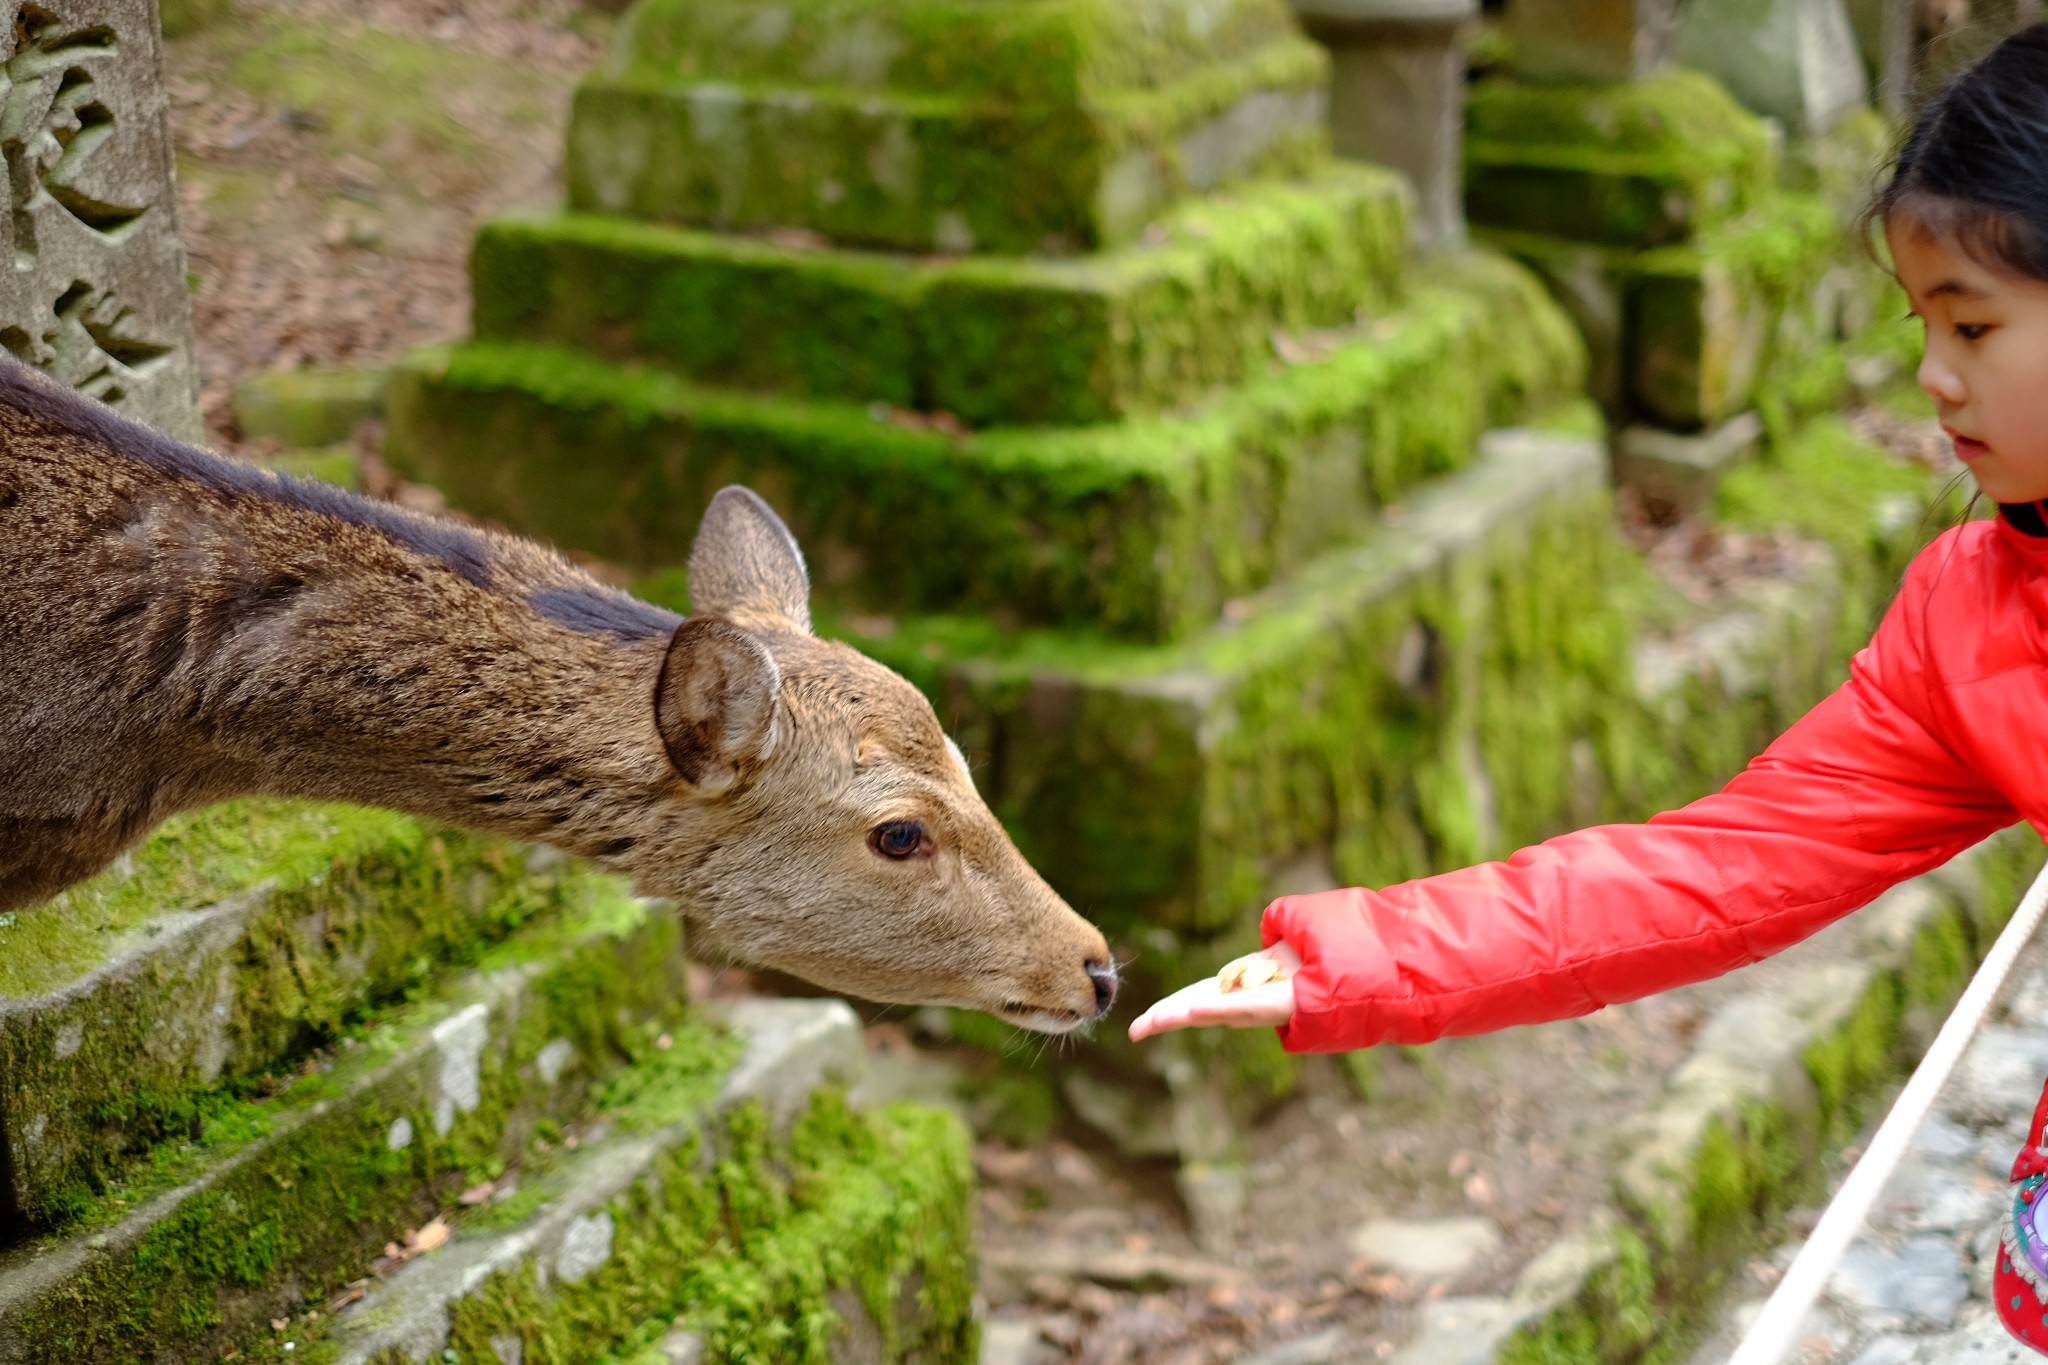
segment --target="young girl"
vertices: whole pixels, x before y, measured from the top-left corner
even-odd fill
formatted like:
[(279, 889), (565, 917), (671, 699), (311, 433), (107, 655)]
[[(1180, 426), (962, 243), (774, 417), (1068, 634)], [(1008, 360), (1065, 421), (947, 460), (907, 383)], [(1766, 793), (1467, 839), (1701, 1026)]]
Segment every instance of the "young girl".
[[(1926, 330), (1920, 379), (1961, 459), (2000, 515), (1950, 530), (1913, 561), (1895, 601), (1843, 684), (1718, 793), (1640, 825), (1587, 828), (1488, 864), (1374, 891), (1363, 888), (1281, 898), (1264, 911), (1262, 958), (1287, 975), (1228, 994), (1212, 979), (1159, 1001), (1131, 1027), (1134, 1039), (1188, 1026), (1277, 1026), (1289, 1051), (1343, 1051), (1386, 1042), (1412, 1043), (1577, 1015), (1732, 970), (1777, 952), (2020, 818), (2048, 834), (2048, 23), (2015, 35), (1926, 107), (1875, 207), (1899, 278)], [(2048, 1355), (2048, 1250), (2017, 1217), (1996, 1277), (1998, 1309), (2012, 1332)], [(2048, 1092), (2014, 1171), (2018, 1209), (2028, 1212), (2047, 1169)]]

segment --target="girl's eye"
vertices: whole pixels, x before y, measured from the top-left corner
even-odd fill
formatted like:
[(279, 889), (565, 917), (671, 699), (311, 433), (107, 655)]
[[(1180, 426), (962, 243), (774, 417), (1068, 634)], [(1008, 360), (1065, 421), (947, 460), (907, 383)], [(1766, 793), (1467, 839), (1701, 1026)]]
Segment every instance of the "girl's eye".
[(928, 856), (933, 850), (932, 842), (924, 825), (916, 821), (893, 821), (878, 826), (868, 835), (871, 849), (882, 856), (899, 861), (921, 856)]
[(1957, 324), (1955, 330), (1958, 336), (1965, 340), (1974, 342), (1987, 334), (1990, 329), (1989, 325), (1983, 324)]

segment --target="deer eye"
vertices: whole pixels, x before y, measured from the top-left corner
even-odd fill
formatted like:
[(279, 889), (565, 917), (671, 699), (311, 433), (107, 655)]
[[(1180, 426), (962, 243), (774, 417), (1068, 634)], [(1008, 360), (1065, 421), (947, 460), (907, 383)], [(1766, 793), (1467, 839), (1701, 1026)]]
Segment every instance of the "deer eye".
[(899, 861), (929, 854), (932, 850), (932, 842), (924, 825), (916, 821), (894, 821), (877, 826), (869, 835), (870, 848), (882, 856)]

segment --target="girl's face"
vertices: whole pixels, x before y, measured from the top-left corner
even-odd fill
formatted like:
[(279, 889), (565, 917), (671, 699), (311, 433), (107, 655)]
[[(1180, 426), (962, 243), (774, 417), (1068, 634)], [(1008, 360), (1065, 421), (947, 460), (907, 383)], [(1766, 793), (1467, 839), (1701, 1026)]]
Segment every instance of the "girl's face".
[(1982, 264), (1911, 217), (1896, 215), (1885, 227), (1896, 272), (1925, 328), (1925, 350), (1917, 381), (1935, 401), (1941, 423), (1984, 494), (2000, 504), (2048, 500), (2048, 282)]

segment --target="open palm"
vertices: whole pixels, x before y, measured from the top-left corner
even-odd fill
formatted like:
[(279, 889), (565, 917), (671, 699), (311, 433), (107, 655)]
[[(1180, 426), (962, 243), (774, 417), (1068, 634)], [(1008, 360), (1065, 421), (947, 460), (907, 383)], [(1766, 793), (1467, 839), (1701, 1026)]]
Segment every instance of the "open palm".
[(1198, 981), (1153, 1004), (1130, 1026), (1130, 1037), (1135, 1041), (1156, 1034), (1193, 1027), (1275, 1027), (1288, 1022), (1295, 1010), (1293, 975), (1301, 966), (1299, 955), (1284, 941), (1251, 956), (1277, 962), (1285, 973), (1280, 979), (1242, 990), (1225, 992), (1217, 975)]

